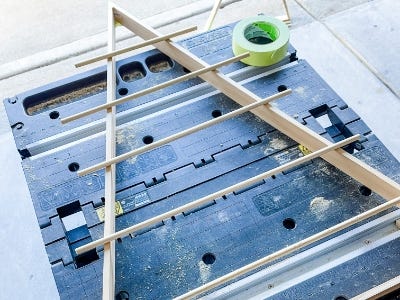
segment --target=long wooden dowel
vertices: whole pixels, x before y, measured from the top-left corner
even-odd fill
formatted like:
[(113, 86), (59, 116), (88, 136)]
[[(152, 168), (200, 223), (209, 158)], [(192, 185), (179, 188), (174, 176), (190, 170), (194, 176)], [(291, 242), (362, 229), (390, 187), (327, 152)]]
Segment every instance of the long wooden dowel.
[(92, 166), (77, 172), (79, 176), (83, 176), (88, 174), (99, 170), (109, 166), (123, 161), (129, 158), (161, 146), (183, 137), (201, 130), (239, 115), (249, 111), (255, 108), (268, 103), (274, 100), (287, 95), (291, 93), (290, 89), (281, 92), (273, 95), (263, 100), (243, 107), (211, 120), (202, 123), (167, 137), (153, 143), (134, 150), (128, 152)]
[[(105, 185), (104, 192), (105, 204), (104, 227), (104, 236), (107, 236), (115, 232), (115, 174), (116, 170), (115, 166), (108, 166), (105, 171)], [(102, 300), (113, 300), (115, 297), (115, 241), (110, 241), (104, 245), (103, 280)], [(115, 106), (107, 110), (106, 119), (106, 158), (111, 159), (115, 156), (116, 146), (116, 141), (115, 130), (116, 126), (115, 111)], [(107, 102), (111, 103), (115, 99), (116, 83), (116, 77), (115, 58), (112, 57), (107, 59)], [(108, 51), (113, 51), (115, 47), (115, 25), (114, 14), (112, 5), (109, 5), (108, 12)]]
[(391, 279), (369, 290), (350, 299), (351, 300), (374, 300), (382, 297), (400, 288), (400, 276)]
[(258, 182), (266, 178), (299, 165), (319, 156), (323, 155), (323, 154), (353, 142), (359, 139), (360, 135), (356, 135), (330, 145), (322, 149), (316, 151), (306, 156), (301, 157), (297, 159), (268, 171), (236, 184), (184, 205), (162, 214), (132, 226), (119, 231), (106, 237), (101, 238), (97, 240), (77, 248), (75, 250), (77, 254), (81, 254), (113, 240), (127, 236), (127, 235), (157, 223), (186, 211), (190, 210), (224, 195), (228, 194), (236, 190), (242, 189), (250, 185)]
[(215, 0), (213, 7), (211, 11), (208, 19), (205, 26), (204, 31), (206, 31), (210, 30), (213, 22), (220, 6), (222, 1), (223, 0)]
[(61, 119), (61, 123), (64, 124), (78, 119), (100, 111), (108, 109), (111, 107), (121, 104), (134, 99), (151, 93), (156, 91), (167, 87), (190, 79), (211, 71), (213, 71), (221, 67), (232, 63), (240, 60), (244, 58), (249, 56), (248, 52), (236, 56), (223, 61), (203, 68), (179, 77), (173, 79), (149, 88), (140, 91), (127, 96), (121, 98), (110, 103), (106, 103), (89, 109), (68, 117)]
[[(326, 153), (321, 157), (342, 171), (380, 195), (387, 200), (400, 196), (400, 185), (390, 178), (343, 150), (340, 149)], [(315, 151), (331, 144), (329, 141), (312, 130), (301, 124), (276, 107), (268, 106), (261, 106), (251, 112), (267, 122), (275, 128), (312, 151)], [(248, 105), (253, 102), (260, 101), (259, 97), (244, 87), (240, 85), (220, 72), (209, 72), (199, 76), (242, 106)], [(176, 43), (163, 41), (155, 45), (159, 50), (190, 70), (196, 70), (205, 67), (207, 64), (189, 51)], [(128, 12), (116, 6), (115, 16), (116, 20), (124, 26), (139, 36), (145, 39), (149, 39), (159, 36), (158, 32), (149, 26), (142, 23), (134, 17)]]
[(75, 63), (75, 67), (81, 67), (104, 59), (108, 59), (115, 56), (131, 51), (145, 47), (156, 43), (162, 41), (168, 40), (171, 38), (191, 32), (197, 30), (197, 26), (192, 26), (169, 34), (163, 35), (159, 37), (150, 39), (140, 43), (120, 49), (108, 52), (108, 53), (97, 56), (80, 62), (76, 64)]
[(188, 299), (205, 292), (227, 282), (256, 269), (263, 266), (268, 263), (275, 260), (292, 253), (320, 240), (332, 235), (333, 234), (371, 217), (396, 205), (400, 202), (400, 196), (387, 202), (344, 221), (327, 229), (320, 232), (282, 249), (264, 257), (264, 258), (258, 260), (214, 280), (204, 285), (192, 290), (185, 294), (173, 299), (177, 300)]

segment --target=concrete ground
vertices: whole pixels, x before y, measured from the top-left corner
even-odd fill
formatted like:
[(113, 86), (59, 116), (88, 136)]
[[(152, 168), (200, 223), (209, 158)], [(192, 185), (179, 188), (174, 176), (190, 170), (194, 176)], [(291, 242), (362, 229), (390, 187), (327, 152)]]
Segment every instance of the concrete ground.
[[(298, 56), (307, 60), (344, 100), (358, 113), (396, 157), (400, 160), (400, 62), (397, 52), (400, 47), (400, 2), (388, 0), (288, 0), (292, 19), (291, 42), (298, 51)], [(0, 52), (0, 99), (6, 98), (52, 81), (78, 73), (73, 64), (85, 58), (105, 52), (106, 31), (106, 0), (76, 1), (25, 0), (21, 1), (2, 0), (0, 6), (0, 35), (3, 41)], [(0, 162), (4, 170), (0, 174), (0, 201), (2, 208), (0, 212), (0, 236), (3, 243), (0, 258), (1, 299), (57, 299), (58, 295), (44, 248), (29, 194), (3, 106), (0, 105)], [(120, 0), (116, 2), (161, 31), (166, 32), (192, 25), (204, 26), (213, 0), (167, 0), (137, 1)], [(226, 5), (217, 15), (215, 26), (225, 24), (261, 12), (277, 15), (283, 12), (278, 1), (230, 0), (222, 2)], [(118, 33), (120, 47), (137, 41), (129, 32), (120, 28)]]

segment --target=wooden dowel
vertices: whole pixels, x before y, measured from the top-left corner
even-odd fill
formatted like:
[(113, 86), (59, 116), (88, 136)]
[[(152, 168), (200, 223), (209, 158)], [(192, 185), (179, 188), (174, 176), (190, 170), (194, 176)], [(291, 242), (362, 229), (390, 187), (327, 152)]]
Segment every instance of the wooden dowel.
[(248, 52), (236, 56), (223, 61), (197, 70), (182, 76), (173, 79), (149, 88), (142, 90), (138, 92), (121, 98), (110, 103), (106, 103), (98, 106), (65, 118), (61, 119), (61, 123), (64, 124), (78, 119), (100, 111), (108, 109), (112, 107), (126, 102), (134, 99), (151, 93), (156, 91), (167, 87), (190, 79), (224, 66), (240, 60), (244, 58), (249, 56)]
[(382, 297), (400, 288), (400, 276), (391, 279), (369, 290), (350, 299), (351, 300), (374, 300)]
[(360, 135), (356, 135), (330, 145), (322, 149), (316, 151), (306, 156), (301, 157), (297, 159), (268, 171), (236, 184), (184, 205), (162, 214), (132, 226), (119, 231), (106, 237), (101, 238), (97, 240), (77, 248), (75, 250), (77, 254), (81, 254), (113, 240), (120, 238), (156, 223), (157, 223), (186, 211), (190, 210), (224, 195), (228, 194), (236, 190), (242, 189), (248, 186), (278, 173), (294, 167), (320, 156), (328, 152), (353, 142), (359, 139)]
[[(107, 236), (115, 232), (115, 172), (116, 170), (115, 165), (106, 168), (105, 173), (105, 186), (104, 191), (105, 205), (104, 228), (104, 236)], [(103, 279), (102, 300), (113, 300), (115, 297), (115, 241), (110, 241), (104, 245)], [(115, 106), (107, 110), (106, 121), (106, 159), (112, 159), (115, 155), (116, 145), (115, 130), (116, 126), (115, 113)], [(107, 102), (111, 103), (115, 99), (116, 83), (116, 75), (115, 60), (113, 56), (107, 59)], [(108, 11), (108, 51), (113, 51), (115, 47), (115, 24), (113, 8), (111, 4), (109, 4)]]
[(183, 137), (201, 130), (234, 117), (241, 114), (251, 110), (259, 106), (264, 105), (274, 100), (289, 94), (292, 93), (290, 89), (284, 91), (271, 96), (261, 101), (251, 104), (228, 113), (219, 117), (202, 123), (167, 137), (153, 143), (134, 150), (128, 152), (92, 166), (77, 172), (78, 176), (83, 176), (120, 162), (132, 157), (161, 146)]
[(222, 0), (215, 0), (213, 7), (211, 11), (208, 19), (205, 26), (204, 31), (206, 31), (210, 30), (211, 27), (216, 15), (221, 4)]
[(101, 60), (106, 59), (131, 51), (142, 48), (143, 47), (151, 45), (161, 41), (169, 40), (171, 38), (191, 32), (197, 30), (197, 26), (191, 26), (193, 27), (186, 28), (169, 34), (163, 35), (159, 37), (150, 39), (140, 43), (117, 50), (111, 51), (105, 54), (100, 55), (93, 58), (88, 59), (75, 64), (75, 67), (81, 67)]
[(400, 202), (400, 196), (387, 202), (353, 217), (342, 222), (318, 233), (311, 236), (262, 258), (223, 276), (216, 279), (204, 285), (192, 290), (185, 294), (175, 298), (175, 300), (188, 299), (205, 292), (227, 282), (256, 269), (263, 266), (268, 263), (301, 249), (315, 242), (330, 236), (335, 233), (371, 217), (394, 206)]
[(289, 10), (288, 7), (287, 2), (286, 0), (282, 0), (286, 15), (286, 20), (283, 20), (285, 23), (286, 21), (289, 22), (291, 21)]

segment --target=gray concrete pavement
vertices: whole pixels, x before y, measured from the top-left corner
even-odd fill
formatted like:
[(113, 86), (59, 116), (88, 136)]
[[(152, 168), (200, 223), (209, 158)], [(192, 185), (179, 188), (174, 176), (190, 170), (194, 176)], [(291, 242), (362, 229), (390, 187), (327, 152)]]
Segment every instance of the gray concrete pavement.
[(400, 94), (400, 67), (399, 54), (400, 45), (398, 15), (400, 12), (400, 1), (376, 1), (366, 5), (357, 6), (352, 9), (327, 18), (326, 23), (340, 38), (346, 41), (354, 50), (359, 55), (364, 58), (371, 69), (398, 97)]
[(322, 20), (329, 16), (345, 11), (349, 9), (371, 1), (372, 0), (351, 0), (343, 1), (321, 0), (317, 1), (313, 0), (297, 0), (296, 2), (302, 5), (303, 9), (307, 10), (311, 14), (312, 14), (314, 18), (318, 20)]
[[(0, 48), (0, 65), (9, 61), (13, 61), (33, 54), (64, 45), (103, 32), (107, 29), (107, 0), (87, 0), (83, 1), (79, 0), (58, 1), (50, 0), (22, 0), (18, 1), (8, 0), (2, 0), (0, 3), (0, 35), (3, 41), (8, 41)], [(140, 19), (155, 15), (199, 0), (176, 0), (172, 1), (162, 0), (141, 1), (119, 0), (113, 2), (120, 5), (133, 12)]]
[[(398, 119), (400, 112), (400, 99), (392, 92), (399, 90), (400, 67), (395, 45), (399, 45), (400, 20), (396, 18), (400, 12), (399, 5), (390, 0), (354, 0), (348, 1), (288, 0), (292, 18), (291, 42), (297, 49), (300, 58), (305, 58), (335, 90), (367, 123), (391, 151), (400, 159), (400, 123)], [(62, 2), (46, 0), (17, 1), (3, 0), (0, 5), (1, 22), (0, 35), (8, 41), (0, 49), (0, 73), (14, 64), (29, 70), (0, 81), (0, 98), (4, 98), (58, 79), (78, 73), (73, 64), (82, 59), (104, 52), (105, 31), (106, 17), (105, 1), (90, 0), (86, 1), (71, 0)], [(0, 257), (1, 266), (0, 277), (2, 281), (0, 299), (57, 299), (57, 293), (32, 206), (3, 106), (0, 105), (0, 157), (3, 170), (0, 174), (0, 205), (0, 237), (4, 241)], [(208, 16), (203, 8), (211, 5), (213, 1), (132, 1), (124, 0), (132, 13), (148, 19), (151, 24), (170, 24), (160, 29), (166, 32), (191, 25), (203, 26)], [(215, 22), (216, 27), (261, 12), (279, 13), (279, 7), (270, 7), (267, 1), (244, 0), (231, 3), (220, 11)], [(130, 38), (123, 29), (119, 34), (126, 37), (118, 46), (123, 46), (133, 43), (138, 38)], [(357, 54), (366, 59), (370, 66), (366, 66)], [(170, 12), (171, 5), (180, 9)], [(28, 67), (36, 61), (35, 67)], [(55, 61), (49, 57), (59, 57)]]

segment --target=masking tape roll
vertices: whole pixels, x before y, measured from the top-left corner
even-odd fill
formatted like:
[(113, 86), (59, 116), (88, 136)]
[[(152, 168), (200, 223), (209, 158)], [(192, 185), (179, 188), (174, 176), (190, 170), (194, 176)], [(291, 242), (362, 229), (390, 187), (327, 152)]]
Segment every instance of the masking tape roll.
[(268, 66), (276, 63), (283, 59), (287, 52), (289, 40), (289, 30), (286, 24), (275, 18), (263, 15), (259, 15), (259, 16), (247, 18), (237, 23), (233, 30), (232, 41), (233, 54), (238, 55), (246, 52), (250, 52), (250, 56), (241, 60), (243, 63), (254, 66)]

